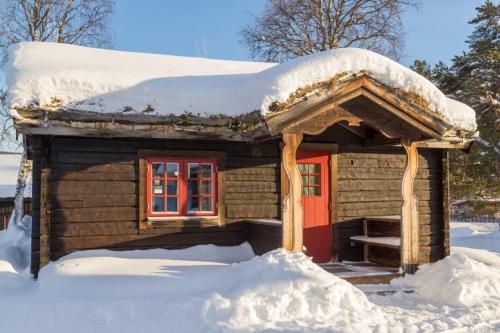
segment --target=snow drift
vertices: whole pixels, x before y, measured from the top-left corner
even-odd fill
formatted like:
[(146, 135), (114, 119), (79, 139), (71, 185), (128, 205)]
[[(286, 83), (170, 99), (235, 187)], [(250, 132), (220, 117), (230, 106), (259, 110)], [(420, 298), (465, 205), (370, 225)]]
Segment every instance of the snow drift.
[(12, 288), (20, 286), (25, 283), (30, 279), (30, 274), (29, 270), (31, 259), (31, 217), (26, 215), (18, 225), (14, 224), (11, 217), (8, 229), (0, 231), (0, 294), (7, 292)]
[(486, 299), (491, 298), (497, 299), (500, 303), (500, 270), (470, 258), (466, 255), (462, 253), (455, 253), (450, 256), (443, 259), (436, 263), (432, 264), (422, 265), (415, 275), (407, 275), (402, 279), (393, 282), (393, 284), (400, 284), (405, 287), (415, 289), (416, 295), (424, 299), (434, 302), (459, 306), (471, 306), (482, 302)]
[(276, 102), (283, 102), (299, 89), (330, 80), (339, 74), (353, 74), (366, 73), (379, 81), (392, 87), (421, 96), (427, 103), (431, 111), (457, 129), (472, 131), (476, 130), (475, 113), (470, 107), (448, 98), (428, 80), (409, 69), (383, 56), (367, 50), (350, 48), (332, 50), (298, 58), (282, 64), (228, 61), (104, 50), (64, 44), (24, 42), (11, 46), (9, 54), (9, 63), (6, 68), (7, 82), (11, 107), (49, 106), (86, 111), (103, 112), (120, 112), (127, 110), (140, 113), (153, 108), (155, 113), (164, 115), (173, 114), (178, 115), (188, 112), (204, 115), (224, 114), (233, 116), (259, 110), (263, 116), (269, 114), (269, 106)]

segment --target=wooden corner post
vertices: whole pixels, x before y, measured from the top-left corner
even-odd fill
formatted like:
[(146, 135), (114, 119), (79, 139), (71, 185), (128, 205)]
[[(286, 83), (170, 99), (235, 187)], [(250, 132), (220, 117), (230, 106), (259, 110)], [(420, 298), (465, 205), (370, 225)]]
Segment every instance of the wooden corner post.
[(288, 183), (281, 186), (285, 193), (282, 193), (283, 202), (282, 221), (282, 237), (283, 247), (287, 250), (295, 252), (302, 252), (303, 248), (303, 209), (301, 203), (301, 192), (302, 182), (300, 173), (297, 167), (296, 156), (297, 150), (303, 138), (303, 134), (297, 134), (283, 133), (283, 139), (284, 145), (282, 149), (282, 169), (286, 175), (281, 180)]
[(403, 202), (401, 212), (401, 266), (404, 273), (412, 274), (416, 272), (418, 266), (419, 254), (419, 227), (418, 204), (418, 200), (414, 192), (414, 182), (418, 167), (418, 157), (417, 144), (406, 138), (402, 138), (401, 142), (406, 154), (407, 159), (405, 171), (403, 176), (401, 189)]

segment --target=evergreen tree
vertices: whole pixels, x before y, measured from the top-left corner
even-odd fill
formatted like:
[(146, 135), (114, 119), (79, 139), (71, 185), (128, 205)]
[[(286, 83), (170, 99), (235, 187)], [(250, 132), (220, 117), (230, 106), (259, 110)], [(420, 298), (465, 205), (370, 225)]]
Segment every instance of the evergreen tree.
[[(474, 24), (474, 30), (467, 40), (469, 48), (466, 52), (453, 58), (450, 66), (440, 62), (431, 69), (428, 63), (420, 60), (415, 62), (412, 68), (435, 83), (446, 95), (470, 105), (476, 112), (476, 117), (480, 136), (467, 155), (455, 151), (450, 153), (451, 189), (451, 198), (465, 198), (479, 201), (500, 196), (499, 166), (500, 154), (500, 90), (500, 51), (498, 35), (500, 28), (500, 5), (496, 5), (488, 0), (477, 9), (476, 17), (468, 23)], [(488, 205), (477, 205), (476, 208), (484, 211)]]

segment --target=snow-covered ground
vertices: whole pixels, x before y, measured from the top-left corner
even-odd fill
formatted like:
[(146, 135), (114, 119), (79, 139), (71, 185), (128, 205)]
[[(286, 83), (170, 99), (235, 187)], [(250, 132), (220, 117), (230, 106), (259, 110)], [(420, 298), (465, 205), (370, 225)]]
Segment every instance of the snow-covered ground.
[[(236, 247), (199, 246), (183, 250), (153, 250), (118, 252), (103, 250), (73, 253), (43, 268), (36, 283), (28, 274), (30, 219), (26, 217), (21, 224), (0, 233), (0, 332), (152, 332), (438, 332), (491, 332), (500, 330), (500, 254), (493, 248), (453, 248), (453, 255), (433, 265), (423, 265), (416, 275), (393, 281), (393, 286), (415, 289), (413, 294), (399, 292), (391, 296), (366, 295), (358, 288), (324, 271), (302, 254), (293, 254), (279, 249), (256, 258), (247, 243)], [(469, 244), (480, 246), (487, 237), (498, 238), (498, 227), (463, 224), (459, 227), (453, 224), (452, 245), (458, 239), (469, 238)]]

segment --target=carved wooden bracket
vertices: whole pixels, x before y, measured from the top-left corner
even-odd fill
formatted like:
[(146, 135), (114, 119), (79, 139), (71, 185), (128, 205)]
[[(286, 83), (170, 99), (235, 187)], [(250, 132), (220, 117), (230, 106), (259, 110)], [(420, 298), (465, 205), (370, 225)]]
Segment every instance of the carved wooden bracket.
[(303, 138), (302, 134), (297, 134), (283, 133), (283, 139), (284, 145), (282, 149), (282, 167), (287, 178), (281, 181), (288, 181), (288, 186), (282, 187), (286, 193), (282, 193), (283, 201), (282, 221), (283, 225), (282, 229), (283, 234), (282, 237), (283, 247), (290, 251), (297, 252), (301, 252), (303, 248), (303, 209), (301, 203), (301, 193), (302, 183), (301, 176), (296, 163), (296, 156), (297, 150)]
[(419, 227), (418, 200), (414, 192), (414, 182), (418, 167), (418, 158), (417, 143), (411, 141), (407, 138), (401, 138), (401, 144), (406, 153), (407, 161), (406, 166), (401, 186), (403, 202), (401, 210), (401, 263), (403, 272), (413, 274), (416, 270), (418, 266), (419, 256)]

